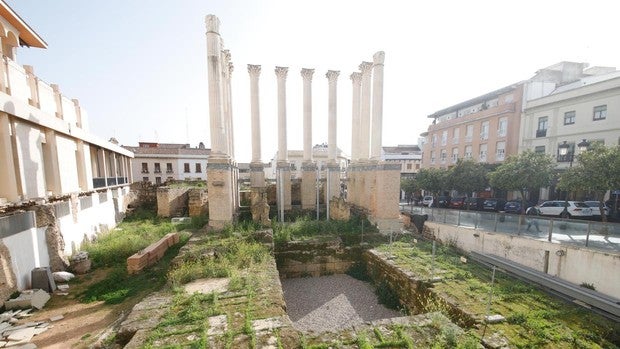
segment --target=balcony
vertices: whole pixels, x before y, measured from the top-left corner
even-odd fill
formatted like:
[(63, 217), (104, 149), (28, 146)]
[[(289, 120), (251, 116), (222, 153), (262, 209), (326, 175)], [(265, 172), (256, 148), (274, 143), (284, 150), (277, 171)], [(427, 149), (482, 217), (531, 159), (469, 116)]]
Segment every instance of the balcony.
[(547, 129), (539, 129), (537, 130), (536, 131), (536, 138), (545, 137), (546, 137), (547, 131)]
[(174, 173), (173, 170), (170, 169), (166, 170), (167, 175), (168, 174), (170, 174)]
[(150, 173), (149, 172), (149, 170), (147, 169), (143, 169), (142, 168), (141, 173), (146, 174)]
[(161, 170), (156, 169), (155, 168), (154, 173), (158, 174), (162, 172)]

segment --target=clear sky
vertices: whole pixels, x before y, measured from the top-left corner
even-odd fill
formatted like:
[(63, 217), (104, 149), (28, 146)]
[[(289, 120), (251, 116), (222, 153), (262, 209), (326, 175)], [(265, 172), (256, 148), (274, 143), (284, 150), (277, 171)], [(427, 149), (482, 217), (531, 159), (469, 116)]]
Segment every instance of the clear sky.
[(149, 0), (117, 0), (95, 1), (73, 0), (7, 0), (10, 6), (48, 43), (49, 49), (23, 48), (18, 50), (17, 63), (33, 65), (37, 76), (45, 81), (58, 84), (63, 94), (78, 99), (89, 115), (91, 132), (105, 139), (116, 137), (122, 145), (137, 145), (138, 141), (189, 143), (195, 147), (201, 140), (209, 147), (206, 47), (204, 16), (216, 14), (221, 20), (221, 33), (235, 65), (232, 84), (236, 160), (247, 163), (251, 156), (248, 64), (262, 64), (260, 82), (262, 145), (262, 161), (270, 161), (277, 149), (277, 106), (275, 66), (289, 66), (287, 83), (288, 149), (302, 149), (302, 89), (301, 68), (316, 68), (313, 83), (313, 144), (327, 142), (327, 70), (341, 70), (338, 86), (338, 146), (350, 155), (351, 83), (349, 76), (363, 60), (371, 61), (374, 52), (382, 50), (386, 53), (385, 68), (383, 145), (416, 144), (419, 136), (429, 125), (428, 114), (530, 77), (539, 69), (564, 60), (620, 67), (620, 47), (618, 43), (620, 2), (616, 1), (422, 1), (332, 1)]

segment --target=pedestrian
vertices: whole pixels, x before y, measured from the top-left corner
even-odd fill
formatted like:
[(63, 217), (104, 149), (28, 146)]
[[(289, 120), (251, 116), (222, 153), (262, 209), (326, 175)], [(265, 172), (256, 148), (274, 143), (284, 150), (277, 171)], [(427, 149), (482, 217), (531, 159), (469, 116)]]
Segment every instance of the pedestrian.
[(526, 211), (526, 215), (528, 216), (527, 221), (528, 225), (526, 230), (529, 231), (532, 225), (536, 228), (537, 232), (542, 232), (539, 228), (538, 219), (533, 217), (536, 216), (540, 216), (540, 210), (535, 206), (530, 206)]

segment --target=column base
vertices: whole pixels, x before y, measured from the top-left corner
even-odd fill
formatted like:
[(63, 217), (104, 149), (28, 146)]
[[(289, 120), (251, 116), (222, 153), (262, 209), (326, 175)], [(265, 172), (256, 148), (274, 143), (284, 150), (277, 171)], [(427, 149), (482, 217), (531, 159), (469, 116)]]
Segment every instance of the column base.
[(311, 210), (316, 209), (317, 189), (316, 191), (317, 181), (316, 183), (317, 175), (317, 166), (313, 163), (307, 162), (302, 165), (302, 172), (301, 195), (301, 200), (302, 210)]
[(265, 180), (264, 165), (261, 163), (250, 163), (250, 187), (253, 188), (264, 188), (266, 185)]
[[(283, 192), (282, 194), (276, 191), (276, 201), (279, 203), (277, 204), (282, 206), (285, 211), (289, 211), (292, 209), (291, 198), (291, 170), (289, 162), (278, 162), (276, 169), (276, 180), (277, 184), (276, 188), (282, 188)], [(283, 200), (283, 202), (280, 201)]]
[(209, 206), (209, 226), (215, 229), (223, 229), (227, 224), (232, 224), (236, 215), (236, 211), (234, 195), (234, 186), (232, 182), (234, 175), (234, 167), (232, 163), (229, 159), (213, 158), (209, 157), (207, 165), (207, 175), (208, 179), (207, 183)]

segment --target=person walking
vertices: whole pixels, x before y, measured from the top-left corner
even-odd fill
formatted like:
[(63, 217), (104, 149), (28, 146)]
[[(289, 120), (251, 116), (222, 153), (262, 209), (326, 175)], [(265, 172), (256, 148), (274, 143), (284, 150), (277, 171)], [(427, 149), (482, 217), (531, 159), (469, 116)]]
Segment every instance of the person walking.
[(526, 215), (528, 216), (527, 221), (528, 225), (527, 226), (526, 231), (529, 231), (532, 225), (535, 227), (537, 232), (542, 232), (539, 228), (538, 219), (533, 216), (540, 216), (541, 213), (537, 206), (530, 206), (526, 211)]

